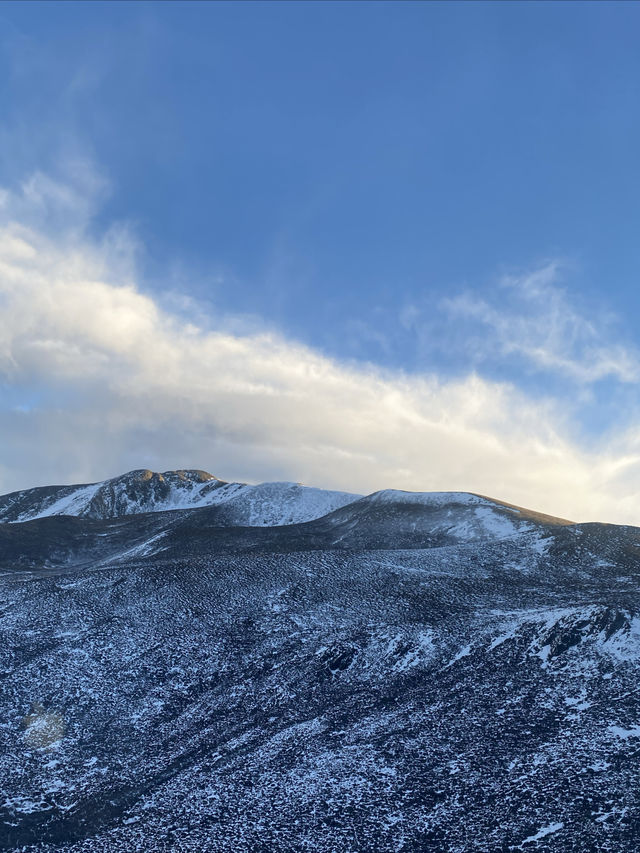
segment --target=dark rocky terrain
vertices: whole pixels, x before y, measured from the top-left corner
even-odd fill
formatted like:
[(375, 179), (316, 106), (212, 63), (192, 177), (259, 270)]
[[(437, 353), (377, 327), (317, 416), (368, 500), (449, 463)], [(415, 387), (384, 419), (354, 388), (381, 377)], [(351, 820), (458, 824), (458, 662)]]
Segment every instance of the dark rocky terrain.
[(637, 851), (640, 847), (640, 601), (640, 528), (570, 523), (473, 495), (382, 492), (364, 498), (307, 490), (295, 484), (227, 485), (202, 472), (135, 472), (104, 485), (30, 490), (0, 498), (0, 723), (0, 851), (328, 851)]

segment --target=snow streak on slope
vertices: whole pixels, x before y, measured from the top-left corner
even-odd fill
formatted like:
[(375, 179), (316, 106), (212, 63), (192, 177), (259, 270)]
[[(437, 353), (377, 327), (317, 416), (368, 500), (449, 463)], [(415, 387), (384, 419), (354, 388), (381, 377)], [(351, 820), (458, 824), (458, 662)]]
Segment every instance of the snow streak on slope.
[(59, 493), (51, 496), (48, 500), (38, 507), (34, 508), (31, 513), (27, 512), (21, 514), (15, 521), (23, 521), (57, 515), (83, 516), (102, 484), (92, 484), (87, 486), (73, 487), (62, 487)]

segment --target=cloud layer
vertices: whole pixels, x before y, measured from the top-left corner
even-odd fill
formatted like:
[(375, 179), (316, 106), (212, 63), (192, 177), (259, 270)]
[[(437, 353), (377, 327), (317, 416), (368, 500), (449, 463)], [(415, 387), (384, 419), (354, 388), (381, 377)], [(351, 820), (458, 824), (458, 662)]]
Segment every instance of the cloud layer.
[[(471, 490), (570, 518), (640, 523), (637, 482), (640, 465), (640, 440), (628, 432), (595, 449), (582, 448), (574, 438), (564, 402), (530, 397), (512, 385), (490, 381), (474, 373), (455, 380), (385, 371), (370, 365), (340, 363), (270, 331), (248, 334), (228, 330), (223, 317), (189, 317), (165, 307), (170, 303), (146, 291), (136, 271), (135, 246), (125, 231), (114, 229), (99, 239), (89, 238), (86, 227), (91, 208), (82, 193), (37, 176), (19, 192), (0, 195), (0, 379), (4, 398), (0, 411), (3, 441), (0, 451), (0, 492), (39, 484), (101, 479), (134, 467), (203, 467), (226, 479), (294, 479), (317, 485), (366, 492), (386, 487), (422, 490)], [(636, 380), (636, 365), (595, 343), (579, 362), (562, 354), (562, 328), (546, 339), (531, 328), (515, 336), (531, 358), (551, 358), (577, 380), (614, 374), (626, 381)], [(454, 309), (480, 311), (498, 345), (509, 350), (508, 336), (498, 313), (468, 301), (457, 303)], [(532, 279), (526, 287), (552, 286)]]

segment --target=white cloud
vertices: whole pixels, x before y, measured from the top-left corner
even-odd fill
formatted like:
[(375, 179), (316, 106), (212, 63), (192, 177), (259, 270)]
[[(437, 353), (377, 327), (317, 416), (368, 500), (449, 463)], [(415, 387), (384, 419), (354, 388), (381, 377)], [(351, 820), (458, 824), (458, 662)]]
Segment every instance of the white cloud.
[(538, 369), (562, 374), (574, 381), (589, 384), (609, 377), (627, 383), (636, 383), (640, 378), (640, 354), (633, 346), (612, 342), (612, 334), (607, 317), (587, 315), (576, 310), (566, 293), (559, 285), (560, 266), (554, 262), (526, 275), (505, 277), (492, 302), (469, 293), (445, 300), (444, 305), (455, 318), (473, 321), (485, 327), (485, 346), (476, 352), (489, 358), (497, 352), (502, 356), (518, 355)]
[(91, 205), (78, 198), (77, 221), (64, 232), (47, 227), (52, 217), (25, 216), (29, 194), (55, 207), (62, 200), (68, 214), (71, 195), (45, 182), (46, 191), (5, 194), (0, 232), (0, 376), (7, 399), (0, 412), (3, 441), (0, 451), (0, 491), (53, 482), (96, 480), (135, 467), (205, 467), (222, 477), (256, 480), (282, 478), (365, 492), (380, 488), (472, 490), (572, 518), (636, 521), (640, 441), (635, 435), (620, 436), (607, 447), (589, 454), (571, 439), (563, 408), (553, 402), (531, 399), (511, 385), (490, 382), (473, 373), (457, 381), (380, 370), (372, 366), (339, 363), (270, 331), (243, 333), (225, 328), (224, 317), (187, 320), (164, 302), (144, 292), (136, 272), (133, 245), (124, 232), (113, 231), (100, 241), (90, 240), (83, 222)]

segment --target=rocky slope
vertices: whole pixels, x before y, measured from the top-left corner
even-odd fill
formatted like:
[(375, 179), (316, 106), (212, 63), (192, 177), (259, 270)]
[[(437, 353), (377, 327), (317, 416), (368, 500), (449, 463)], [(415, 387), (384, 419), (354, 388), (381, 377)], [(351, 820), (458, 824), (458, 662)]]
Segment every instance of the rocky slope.
[(259, 526), (237, 522), (227, 503), (114, 517), (53, 516), (0, 526), (0, 850), (9, 851), (284, 851), (636, 851), (640, 845), (640, 797), (636, 783), (640, 745), (640, 529), (607, 525), (571, 524), (474, 495), (385, 492), (353, 499), (318, 518), (283, 526), (264, 523), (283, 516), (276, 489), (269, 516), (258, 512)]

